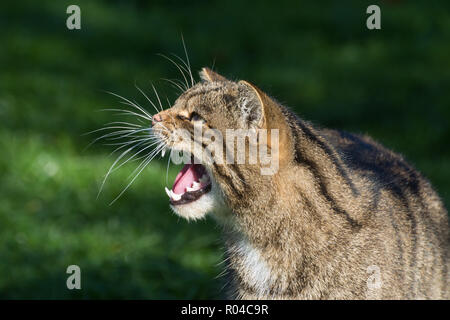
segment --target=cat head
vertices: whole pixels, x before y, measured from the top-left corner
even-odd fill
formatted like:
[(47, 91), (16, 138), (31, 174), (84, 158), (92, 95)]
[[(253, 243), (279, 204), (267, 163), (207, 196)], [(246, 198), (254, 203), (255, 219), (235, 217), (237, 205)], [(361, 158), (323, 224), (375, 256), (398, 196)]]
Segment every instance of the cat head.
[(200, 73), (201, 81), (180, 95), (171, 108), (164, 110), (153, 117), (153, 128), (171, 151), (171, 156), (183, 154), (183, 159), (186, 164), (176, 178), (172, 190), (165, 188), (170, 200), (171, 208), (179, 215), (188, 219), (196, 219), (204, 217), (208, 212), (213, 212), (217, 215), (225, 215), (234, 210), (236, 205), (246, 205), (251, 197), (260, 195), (264, 188), (270, 187), (271, 178), (276, 175), (286, 147), (287, 127), (279, 105), (253, 84), (246, 81), (231, 81), (207, 68), (203, 68)]

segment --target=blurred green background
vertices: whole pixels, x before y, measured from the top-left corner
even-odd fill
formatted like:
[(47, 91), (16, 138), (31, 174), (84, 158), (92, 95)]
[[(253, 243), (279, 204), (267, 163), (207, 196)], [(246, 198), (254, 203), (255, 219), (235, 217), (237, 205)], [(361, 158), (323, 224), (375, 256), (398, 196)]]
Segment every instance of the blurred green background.
[[(450, 202), (450, 126), (450, 7), (448, 1), (282, 1), (247, 3), (240, 1), (62, 1), (0, 1), (0, 298), (221, 298), (223, 281), (220, 277), (222, 256), (220, 229), (210, 220), (188, 223), (171, 214), (164, 189), (166, 161), (155, 160), (116, 203), (109, 205), (127, 183), (127, 178), (137, 165), (133, 163), (120, 169), (108, 180), (100, 197), (96, 198), (103, 176), (114, 160), (111, 147), (96, 144), (84, 151), (94, 137), (81, 135), (118, 118), (99, 109), (120, 106), (118, 100), (102, 91), (107, 90), (136, 100), (151, 110), (135, 87), (135, 83), (150, 94), (150, 81), (173, 101), (176, 93), (159, 78), (180, 78), (175, 68), (156, 54), (183, 53), (180, 34), (184, 34), (193, 70), (209, 65), (232, 79), (245, 79), (253, 82), (293, 109), (302, 117), (320, 125), (369, 134), (387, 146), (401, 153), (431, 180), (448, 206)], [(381, 5), (382, 30), (370, 31), (366, 28), (366, 7), (371, 4)], [(82, 272), (82, 290), (67, 290), (65, 269), (72, 264), (80, 265)], [(66, 7), (77, 3), (81, 9), (81, 30), (66, 29)], [(168, 176), (170, 185), (178, 169), (172, 166)]]

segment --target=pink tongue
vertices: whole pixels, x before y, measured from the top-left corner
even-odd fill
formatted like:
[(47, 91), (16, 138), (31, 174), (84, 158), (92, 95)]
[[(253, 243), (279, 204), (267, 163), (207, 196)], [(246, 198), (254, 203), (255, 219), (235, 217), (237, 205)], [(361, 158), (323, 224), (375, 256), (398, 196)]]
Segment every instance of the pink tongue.
[(186, 164), (177, 176), (175, 180), (174, 184), (172, 188), (172, 191), (177, 194), (183, 194), (186, 190), (187, 187), (191, 187), (193, 182), (199, 180), (204, 173), (205, 169), (202, 165), (196, 164)]

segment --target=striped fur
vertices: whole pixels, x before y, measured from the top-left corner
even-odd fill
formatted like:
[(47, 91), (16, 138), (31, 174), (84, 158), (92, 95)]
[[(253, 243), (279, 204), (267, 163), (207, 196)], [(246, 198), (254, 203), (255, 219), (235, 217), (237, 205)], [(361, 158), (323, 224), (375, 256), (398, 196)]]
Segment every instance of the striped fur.
[[(385, 148), (368, 137), (332, 130), (318, 128), (298, 117), (254, 86), (246, 82), (229, 81), (205, 68), (202, 72), (203, 82), (195, 86), (182, 95), (168, 112), (175, 114), (194, 110), (204, 118), (208, 126), (223, 131), (227, 128), (245, 128), (257, 120), (260, 128), (280, 130), (280, 169), (274, 176), (261, 176), (258, 165), (213, 165), (207, 168), (221, 192), (222, 202), (227, 210), (218, 207), (212, 213), (224, 227), (224, 236), (227, 247), (227, 268), (229, 279), (228, 291), (231, 298), (258, 299), (449, 299), (449, 233), (447, 211), (428, 181), (399, 155)], [(380, 270), (381, 287), (373, 288), (368, 285), (371, 265)], [(244, 121), (240, 110), (242, 98), (255, 104), (246, 107), (246, 112), (258, 112)], [(187, 124), (173, 122), (172, 127), (181, 127)]]

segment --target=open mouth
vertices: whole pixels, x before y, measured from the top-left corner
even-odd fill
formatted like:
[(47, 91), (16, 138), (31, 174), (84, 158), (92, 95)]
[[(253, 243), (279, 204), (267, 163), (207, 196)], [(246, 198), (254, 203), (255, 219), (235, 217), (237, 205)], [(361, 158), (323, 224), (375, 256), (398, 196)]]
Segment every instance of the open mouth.
[(169, 190), (166, 186), (165, 190), (169, 197), (171, 205), (178, 205), (190, 203), (196, 201), (204, 194), (208, 193), (211, 189), (211, 181), (205, 167), (200, 164), (186, 164), (178, 174), (173, 185), (172, 190)]

